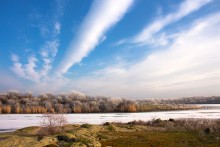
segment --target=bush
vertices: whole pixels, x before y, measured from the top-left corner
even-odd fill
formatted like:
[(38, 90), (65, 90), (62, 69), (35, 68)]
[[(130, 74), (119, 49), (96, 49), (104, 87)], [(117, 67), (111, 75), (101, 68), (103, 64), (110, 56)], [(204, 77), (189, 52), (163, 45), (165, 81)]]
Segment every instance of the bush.
[(103, 126), (107, 126), (110, 125), (110, 122), (105, 122), (103, 125)]
[(127, 123), (130, 125), (146, 125), (146, 122), (141, 120), (136, 121), (136, 120), (132, 121)]
[(175, 120), (171, 118), (169, 120), (170, 122), (174, 122)]
[(205, 130), (204, 128), (204, 132), (207, 134), (210, 134), (214, 132), (212, 128), (207, 128)]
[(42, 119), (41, 123), (40, 121), (40, 126), (41, 126), (37, 133), (38, 133), (39, 136), (49, 135), (61, 132), (63, 131), (63, 128), (67, 123), (68, 122), (66, 117), (62, 114), (43, 114)]
[(157, 125), (158, 124), (164, 122), (159, 118), (154, 121)]
[(78, 141), (74, 138), (70, 138), (66, 136), (60, 135), (58, 135), (57, 138), (59, 141), (69, 142), (73, 142)]
[(81, 127), (83, 128), (87, 128), (87, 129), (91, 127), (91, 125), (89, 124), (82, 124)]

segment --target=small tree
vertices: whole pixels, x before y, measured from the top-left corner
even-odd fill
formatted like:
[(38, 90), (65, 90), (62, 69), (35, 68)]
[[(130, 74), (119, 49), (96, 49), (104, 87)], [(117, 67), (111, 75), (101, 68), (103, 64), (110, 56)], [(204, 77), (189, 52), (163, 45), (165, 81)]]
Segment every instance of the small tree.
[(39, 130), (38, 131), (38, 135), (41, 136), (48, 135), (49, 133), (49, 135), (61, 132), (63, 131), (64, 127), (68, 122), (66, 116), (65, 118), (64, 114), (52, 114), (46, 113), (48, 114), (43, 114), (42, 119), (41, 123), (40, 121), (40, 126), (41, 126)]

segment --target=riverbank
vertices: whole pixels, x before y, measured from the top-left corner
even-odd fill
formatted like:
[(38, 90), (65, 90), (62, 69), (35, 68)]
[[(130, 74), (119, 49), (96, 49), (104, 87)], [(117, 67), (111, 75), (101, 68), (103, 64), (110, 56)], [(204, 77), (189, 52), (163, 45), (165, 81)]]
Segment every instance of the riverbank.
[[(212, 105), (206, 105), (207, 109), (200, 109), (186, 110), (164, 111), (147, 112), (131, 113), (90, 113), (84, 114), (86, 113), (80, 114), (82, 113), (74, 114), (66, 114), (67, 119), (69, 123), (74, 124), (81, 124), (86, 123), (91, 124), (95, 124), (99, 125), (107, 121), (110, 122), (121, 122), (125, 123), (129, 122), (133, 120), (137, 120), (148, 121), (153, 119), (154, 118), (160, 118), (164, 120), (171, 118), (178, 119), (198, 118), (203, 119), (201, 118), (212, 119), (219, 119), (220, 109), (215, 107), (220, 106), (219, 104), (214, 106), (213, 108)], [(38, 126), (41, 120), (42, 114), (0, 114), (0, 132), (4, 132), (18, 129), (23, 128), (30, 126)]]
[(23, 146), (30, 146), (34, 147), (43, 146), (51, 147), (60, 146), (92, 146), (96, 147), (103, 146), (118, 146), (116, 147), (125, 146), (133, 146), (137, 147), (148, 146), (220, 146), (220, 121), (218, 120), (187, 119), (183, 120), (176, 120), (172, 119), (166, 120), (157, 119), (150, 121), (145, 122), (143, 121), (135, 121), (127, 123), (105, 123), (101, 125), (92, 125), (88, 124), (76, 125), (72, 125), (70, 124), (65, 126), (63, 131), (59, 133), (51, 135), (47, 135), (43, 136), (38, 134), (39, 127), (29, 127), (17, 130), (15, 132), (7, 133), (0, 133), (0, 143), (2, 147)]

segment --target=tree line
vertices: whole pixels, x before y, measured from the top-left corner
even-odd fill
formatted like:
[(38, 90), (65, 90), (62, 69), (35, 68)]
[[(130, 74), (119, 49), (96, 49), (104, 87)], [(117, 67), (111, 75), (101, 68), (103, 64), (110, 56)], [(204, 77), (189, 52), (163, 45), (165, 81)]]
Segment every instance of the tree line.
[(74, 92), (67, 94), (59, 94), (55, 95), (50, 93), (40, 94), (36, 96), (29, 92), (22, 93), (17, 91), (9, 91), (4, 93), (0, 93), (0, 113), (84, 113), (115, 112), (137, 112), (137, 103), (134, 101), (121, 98), (115, 98), (104, 97), (97, 96), (99, 97), (89, 96), (78, 92)]
[(20, 92), (15, 90), (11, 90), (0, 94), (0, 113), (13, 113), (17, 114), (22, 113), (98, 113), (121, 112), (144, 112), (149, 111), (172, 110), (181, 110), (199, 108), (194, 106), (187, 106), (182, 104), (210, 103), (220, 102), (220, 97), (202, 98), (194, 98), (172, 99), (132, 99), (134, 100), (123, 98), (119, 98), (100, 96), (91, 96), (78, 92), (74, 92), (66, 94), (58, 94), (46, 93), (35, 96), (30, 92)]

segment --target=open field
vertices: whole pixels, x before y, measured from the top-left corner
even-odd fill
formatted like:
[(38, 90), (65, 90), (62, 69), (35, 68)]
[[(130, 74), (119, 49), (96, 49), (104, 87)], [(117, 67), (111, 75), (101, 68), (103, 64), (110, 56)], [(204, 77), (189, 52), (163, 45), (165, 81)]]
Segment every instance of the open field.
[(220, 146), (220, 120), (172, 120), (174, 119), (164, 120), (156, 119), (151, 121), (146, 122), (140, 121), (135, 121), (127, 123), (105, 123), (101, 125), (92, 125), (88, 124), (78, 125), (73, 125), (69, 124), (64, 127), (62, 132), (49, 135), (41, 135), (38, 133), (39, 127), (30, 127), (18, 130), (14, 132), (8, 133), (4, 133), (0, 134), (0, 143), (2, 147), (9, 147), (17, 146), (25, 147), (33, 146), (31, 147), (45, 146), (49, 147), (58, 146), (92, 146), (96, 147), (103, 146), (105, 147), (110, 146), (116, 147), (125, 146), (137, 147), (150, 146), (213, 146)]

